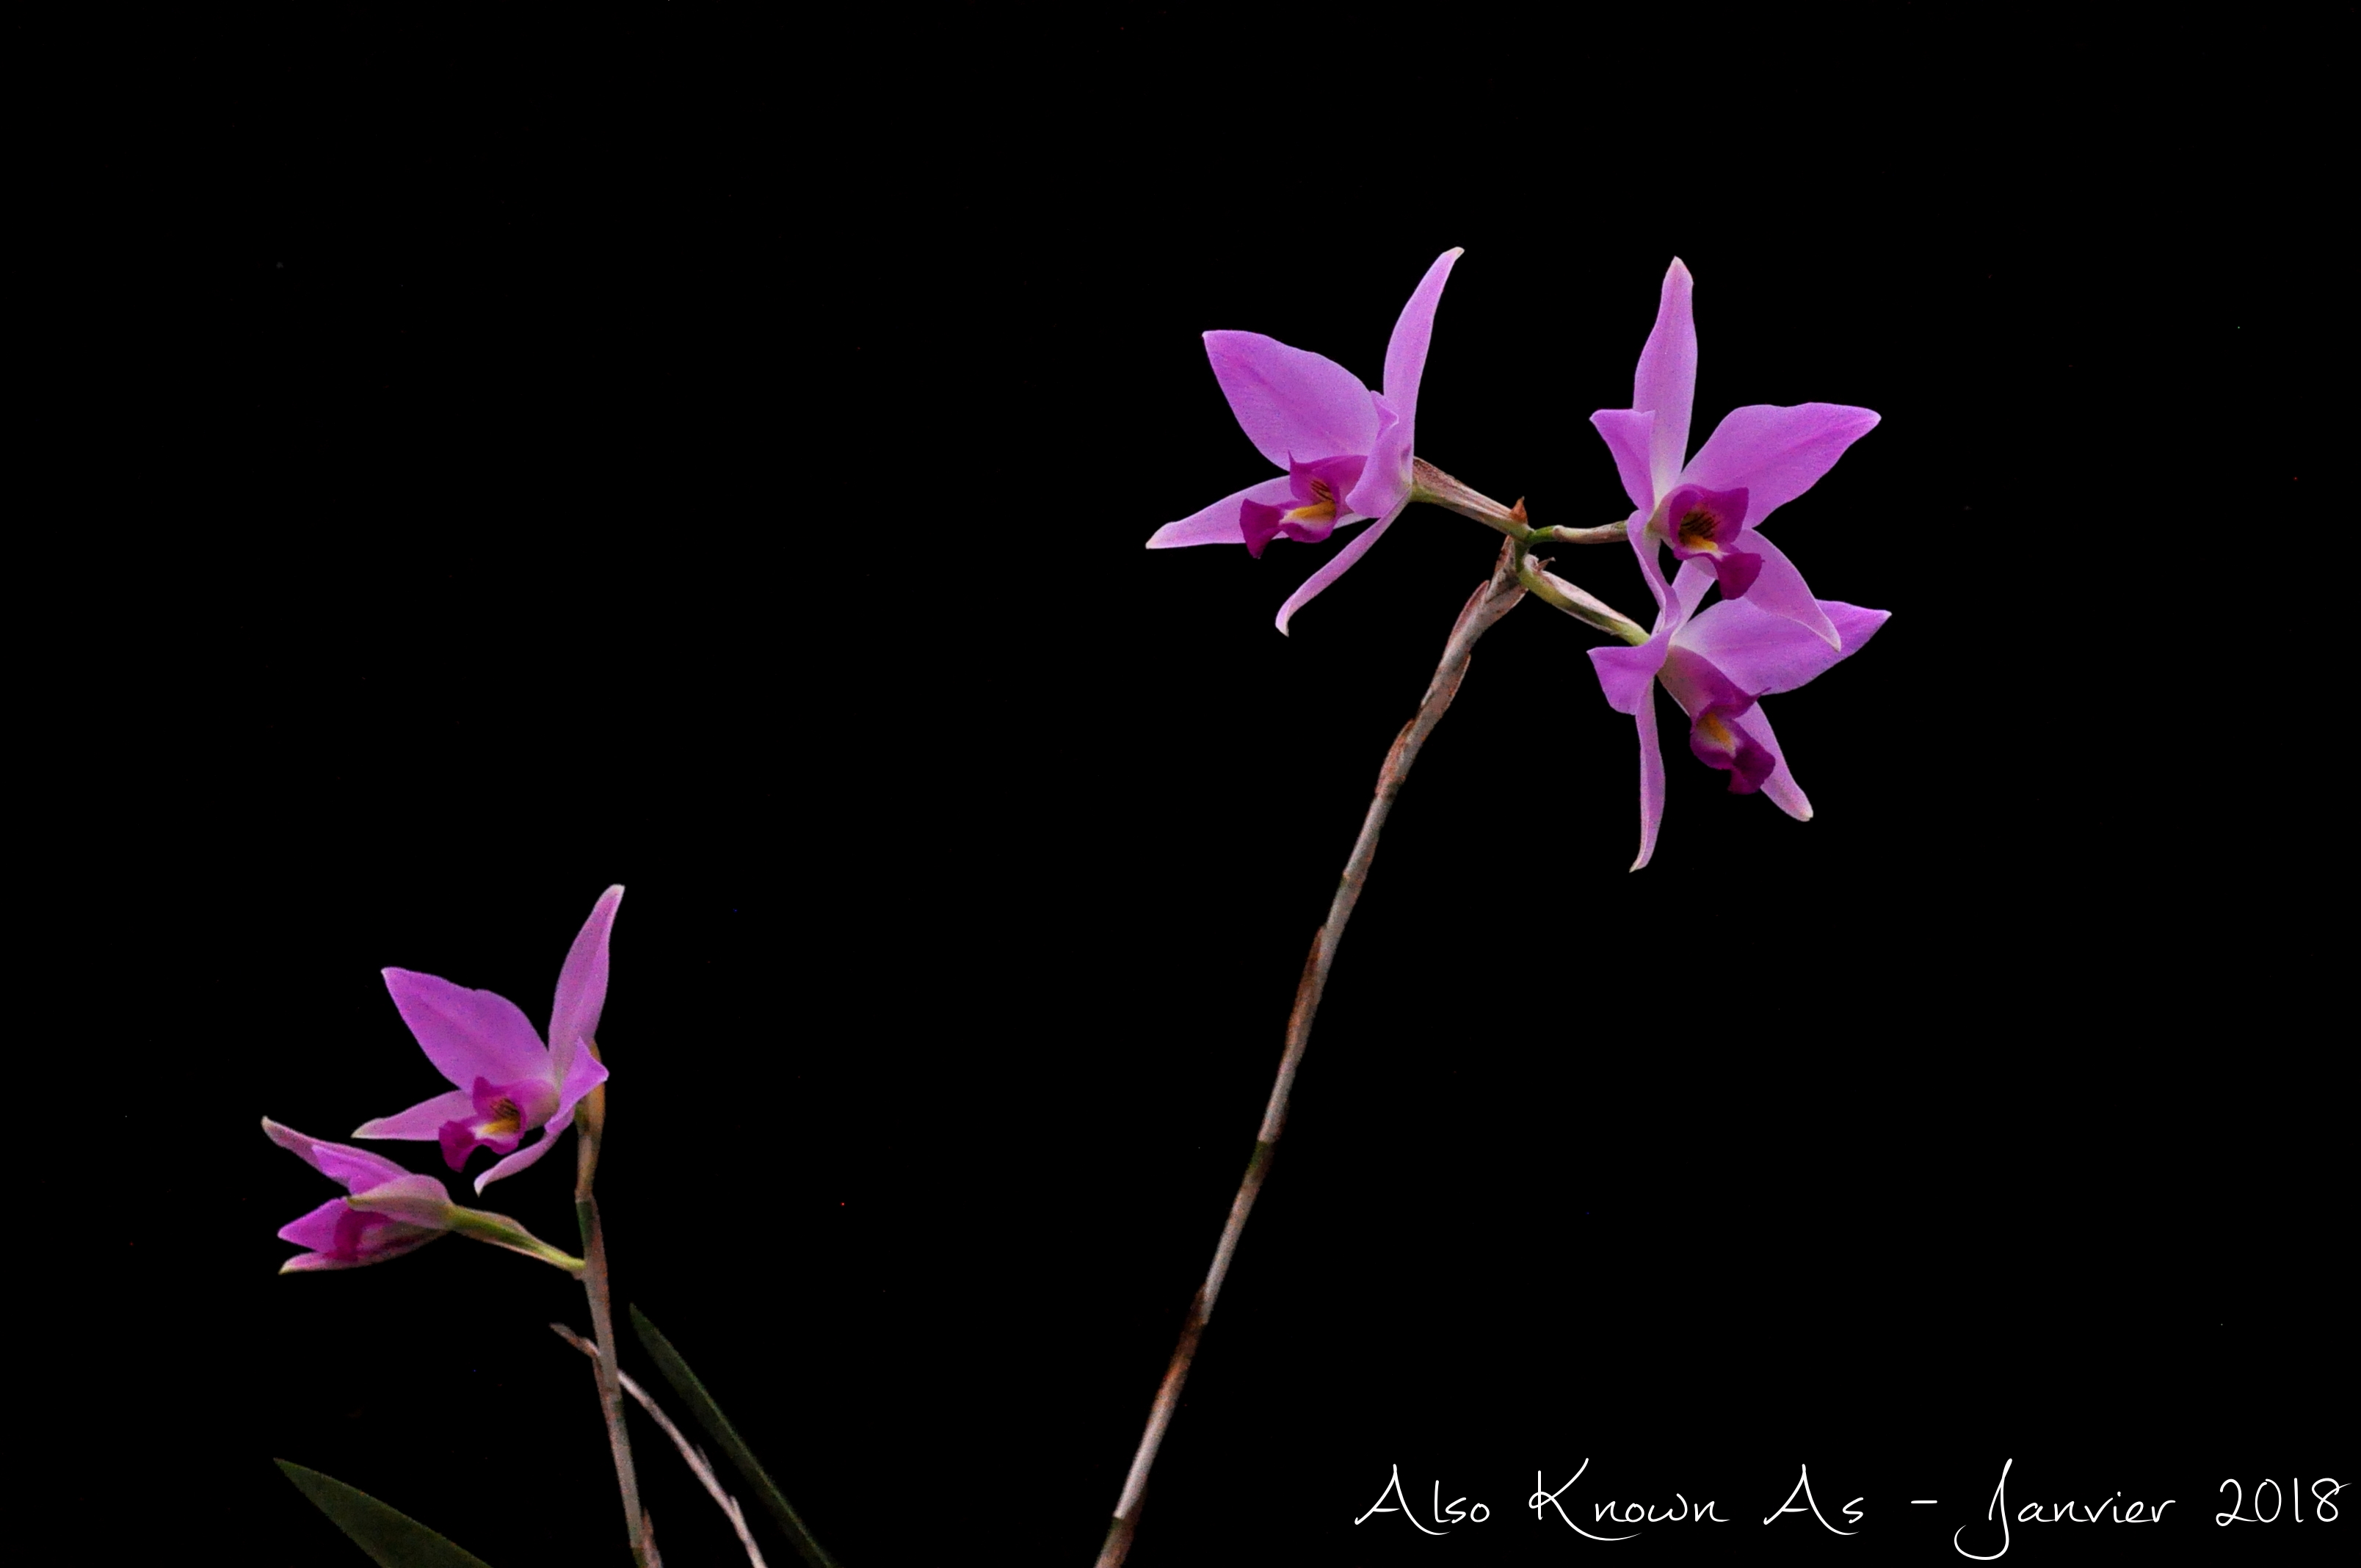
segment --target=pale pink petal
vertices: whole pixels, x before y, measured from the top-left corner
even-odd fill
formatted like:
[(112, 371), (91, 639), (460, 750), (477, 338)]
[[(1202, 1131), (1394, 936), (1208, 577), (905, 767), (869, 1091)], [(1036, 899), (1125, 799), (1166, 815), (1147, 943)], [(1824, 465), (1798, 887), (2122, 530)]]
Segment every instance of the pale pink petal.
[(1429, 348), (1434, 314), (1446, 280), (1462, 249), (1455, 247), (1444, 253), (1432, 263), (1398, 318), (1389, 339), (1384, 364), (1384, 399), (1394, 417), (1390, 422), (1382, 421), (1371, 455), (1370, 469), (1351, 499), (1355, 510), (1378, 516), (1392, 510), (1409, 488), (1419, 389)]
[(1832, 466), (1847, 447), (1878, 422), (1880, 416), (1865, 409), (1823, 402), (1792, 406), (1752, 405), (1736, 409), (1726, 416), (1684, 471), (1685, 479), (1718, 489), (1746, 488), (1750, 494), (1749, 526), (1759, 529), (1777, 508), (1805, 492)]
[(1291, 477), (1283, 474), (1235, 492), (1186, 518), (1167, 524), (1158, 530), (1147, 543), (1147, 548), (1159, 549), (1213, 543), (1242, 544), (1246, 543), (1240, 524), (1242, 504), (1249, 500), (1271, 507), (1286, 508), (1294, 504)]
[(467, 1090), (454, 1090), (436, 1096), (401, 1112), (365, 1123), (350, 1135), (368, 1138), (439, 1140), (443, 1125), (452, 1121), (472, 1118), (475, 1113), (474, 1095)]
[(278, 1230), (277, 1238), (316, 1251), (331, 1251), (336, 1245), (338, 1229), (350, 1211), (342, 1196), (331, 1200)]
[(430, 1176), (415, 1177), (405, 1168), (377, 1153), (332, 1143), (314, 1143), (315, 1168), (353, 1192), (395, 1181), (424, 1181), (439, 1193), (444, 1190), (439, 1180)]
[(364, 1212), (381, 1214), (404, 1223), (432, 1228), (447, 1228), (454, 1205), (444, 1184), (434, 1177), (405, 1175), (354, 1192), (350, 1207)]
[(607, 1080), (609, 1070), (585, 1045), (577, 1050), (565, 1082), (559, 1087), (557, 1110), (560, 1113), (570, 1113), (571, 1108), (593, 1089)]
[(1652, 687), (1638, 707), (1636, 716), (1639, 742), (1641, 837), (1639, 851), (1630, 869), (1633, 872), (1645, 867), (1651, 860), (1665, 804), (1665, 777), (1657, 724), (1657, 707)]
[(1788, 815), (1798, 820), (1810, 820), (1813, 809), (1804, 793), (1795, 783), (1788, 768), (1763, 704), (1758, 702), (1749, 711), (1745, 718), (1746, 727), (1777, 761), (1774, 770), (1761, 787), (1761, 793), (1768, 796)]
[(1692, 308), (1692, 279), (1683, 261), (1675, 258), (1661, 287), (1659, 313), (1635, 370), (1632, 409), (1655, 412), (1650, 448), (1649, 471), (1655, 498), (1668, 494), (1681, 477), (1691, 421), (1697, 361), (1697, 345)]
[(1649, 411), (1599, 410), (1589, 419), (1609, 446), (1628, 497), (1636, 510), (1634, 530), (1652, 516), (1657, 495), (1650, 474), (1649, 451), (1657, 417)]
[(448, 1080), (465, 1089), (479, 1076), (499, 1082), (549, 1074), (548, 1055), (532, 1024), (515, 1004), (491, 992), (464, 988), (439, 978), (394, 968), (381, 971), (398, 1009), (428, 1058)]
[(624, 890), (619, 883), (602, 894), (570, 948), (555, 989), (548, 1041), (546, 1077), (562, 1084), (569, 1075), (579, 1038), (596, 1038), (608, 985), (610, 932)]
[(1378, 432), (1378, 414), (1367, 387), (1332, 360), (1253, 332), (1216, 331), (1203, 334), (1212, 367), (1237, 420), (1255, 447), (1276, 466), (1287, 468), (1292, 460), (1308, 462), (1341, 455), (1367, 455)]
[(1348, 506), (1364, 516), (1383, 516), (1405, 503), (1411, 488), (1411, 430), (1389, 400), (1380, 396), (1376, 399), (1379, 428), (1370, 455), (1359, 478), (1345, 499)]
[(476, 1179), (473, 1190), (479, 1194), (493, 1181), (504, 1179), (533, 1165), (550, 1151), (562, 1133), (570, 1127), (575, 1113), (574, 1106), (568, 1105), (547, 1124), (540, 1139), (520, 1148), (500, 1160)]
[(1287, 632), (1292, 614), (1332, 584), (1354, 565), (1392, 524), (1401, 513), (1399, 506), (1394, 511), (1369, 526), (1345, 546), (1293, 593), (1282, 606), (1276, 619), (1277, 627), (1283, 634)]
[(1841, 650), (1795, 620), (1757, 607), (1751, 595), (1747, 599), (1719, 601), (1685, 626), (1676, 640), (1681, 647), (1705, 658), (1741, 691), (1755, 696), (1798, 688), (1859, 649), (1887, 618), (1887, 613), (1828, 600), (1819, 607), (1844, 639)]
[(1841, 648), (1838, 631), (1810, 591), (1800, 572), (1778, 546), (1764, 536), (1751, 532), (1745, 535), (1745, 547), (1759, 558), (1762, 568), (1741, 599), (1737, 601), (1786, 619), (1808, 630), (1833, 650)]

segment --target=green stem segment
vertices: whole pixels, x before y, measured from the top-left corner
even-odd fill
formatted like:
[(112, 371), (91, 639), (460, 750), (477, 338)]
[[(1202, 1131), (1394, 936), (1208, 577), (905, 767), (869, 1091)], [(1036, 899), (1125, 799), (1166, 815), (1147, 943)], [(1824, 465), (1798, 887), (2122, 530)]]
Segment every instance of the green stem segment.
[(456, 1207), (450, 1217), (450, 1228), (454, 1233), (493, 1245), (562, 1268), (578, 1278), (584, 1273), (585, 1262), (542, 1241), (505, 1216)]
[[(603, 1137), (605, 1085), (601, 1083), (581, 1101), (577, 1119), (578, 1146), (576, 1209), (584, 1251), (582, 1279), (588, 1299), (598, 1356), (595, 1365), (599, 1398), (608, 1429), (635, 1568), (661, 1568), (651, 1527), (642, 1505), (623, 1412), (603, 1230), (591, 1186)], [(595, 1057), (596, 1042), (588, 1043)]]
[(1120, 1568), (1136, 1531), (1145, 1486), (1246, 1223), (1268, 1175), (1283, 1126), (1290, 1099), (1337, 945), (1366, 881), (1382, 827), (1421, 748), (1456, 694), (1477, 640), (1529, 591), (1521, 579), (1525, 547), (1513, 537), (1504, 543), (1492, 576), (1476, 590), (1463, 609), (1418, 711), (1397, 738), (1385, 761), (1369, 808), (1348, 859), (1325, 921), (1315, 935), (1289, 1022), (1283, 1053), (1261, 1128), (1203, 1283), (1192, 1299), (1097, 1562), (1099, 1568)]

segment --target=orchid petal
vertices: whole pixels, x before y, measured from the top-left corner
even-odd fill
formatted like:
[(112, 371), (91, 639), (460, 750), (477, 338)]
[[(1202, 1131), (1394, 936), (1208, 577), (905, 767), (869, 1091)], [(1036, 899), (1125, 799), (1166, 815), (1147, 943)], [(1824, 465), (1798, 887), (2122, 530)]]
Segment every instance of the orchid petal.
[(566, 1113), (592, 1090), (608, 1080), (609, 1070), (603, 1063), (588, 1047), (588, 1036), (578, 1037), (581, 1042), (566, 1077), (559, 1091), (557, 1113)]
[(1839, 632), (1809, 589), (1799, 570), (1777, 545), (1761, 534), (1749, 534), (1745, 543), (1760, 562), (1760, 570), (1741, 601), (1805, 627), (1832, 649), (1843, 652)]
[(1772, 799), (1789, 816), (1800, 821), (1808, 821), (1813, 814), (1809, 802), (1792, 776), (1763, 705), (1758, 702), (1747, 712), (1746, 726), (1761, 745), (1770, 751), (1776, 763), (1773, 772), (1761, 786), (1761, 792)]
[(1293, 613), (1331, 585), (1359, 560), (1400, 515), (1402, 508), (1399, 506), (1381, 520), (1374, 523), (1345, 545), (1290, 597), (1278, 613), (1276, 625), (1284, 635)]
[(1675, 257), (1661, 287), (1659, 313), (1635, 370), (1632, 409), (1654, 411), (1648, 467), (1655, 498), (1667, 494), (1680, 480), (1691, 420), (1697, 369), (1697, 349), (1691, 299), (1693, 280), (1684, 263)]
[(330, 1200), (284, 1226), (276, 1233), (279, 1239), (316, 1251), (325, 1251), (335, 1247), (338, 1227), (350, 1211), (342, 1196)]
[(1587, 650), (1605, 698), (1617, 712), (1638, 715), (1650, 702), (1654, 682), (1669, 652), (1671, 634), (1661, 630), (1646, 643), (1637, 646), (1605, 645)]
[(574, 1117), (574, 1107), (568, 1106), (551, 1120), (543, 1130), (543, 1137), (512, 1152), (479, 1175), (475, 1180), (474, 1190), (479, 1194), (492, 1182), (514, 1174), (536, 1163), (549, 1152), (561, 1134), (569, 1127)]
[(1657, 498), (1650, 473), (1648, 454), (1656, 421), (1654, 412), (1645, 410), (1599, 410), (1589, 420), (1609, 445), (1627, 496), (1638, 512), (1633, 521), (1633, 532), (1651, 517)]
[(1325, 357), (1255, 333), (1218, 330), (1203, 334), (1212, 367), (1238, 422), (1258, 452), (1278, 467), (1289, 467), (1291, 460), (1313, 461), (1335, 455), (1369, 454), (1378, 433), (1378, 416), (1367, 389), (1349, 372)]
[(1797, 622), (1757, 606), (1751, 596), (1747, 599), (1719, 601), (1686, 626), (1677, 638), (1681, 647), (1708, 660), (1741, 691), (1755, 696), (1798, 688), (1858, 650), (1887, 618), (1887, 613), (1830, 601), (1819, 606), (1844, 638), (1840, 650)]
[(550, 1075), (548, 1055), (532, 1024), (514, 1003), (489, 991), (466, 989), (440, 978), (390, 968), (382, 972), (395, 1004), (425, 1054), (450, 1082), (466, 1088), (480, 1076), (498, 1082)]
[(356, 1177), (365, 1185), (410, 1175), (406, 1168), (377, 1154), (312, 1137), (264, 1117), (261, 1127), (275, 1144), (295, 1154), (313, 1168), (353, 1190)]
[(1652, 858), (1665, 803), (1665, 776), (1657, 724), (1657, 710), (1652, 685), (1640, 703), (1636, 715), (1639, 743), (1641, 835), (1640, 850), (1629, 871), (1635, 872), (1645, 867)]
[(1414, 422), (1418, 390), (1429, 348), (1433, 318), (1448, 275), (1465, 247), (1455, 247), (1443, 253), (1432, 263), (1401, 312), (1390, 335), (1384, 364), (1383, 390), (1395, 406), (1405, 427)]
[(1292, 503), (1293, 494), (1290, 477), (1284, 475), (1252, 485), (1186, 517), (1160, 527), (1147, 543), (1147, 548), (1159, 549), (1213, 543), (1240, 544), (1246, 543), (1240, 523), (1242, 504), (1248, 501), (1282, 509)]
[(547, 1078), (563, 1085), (571, 1074), (578, 1038), (594, 1038), (601, 1017), (608, 982), (611, 928), (624, 889), (618, 883), (602, 894), (570, 948), (556, 985), (548, 1036), (548, 1048), (543, 1070)]
[(405, 1173), (398, 1179), (354, 1190), (349, 1207), (364, 1212), (380, 1214), (403, 1223), (434, 1228), (447, 1228), (454, 1207), (445, 1186), (435, 1177)]
[(396, 1113), (367, 1122), (354, 1131), (351, 1136), (381, 1139), (436, 1140), (445, 1123), (473, 1117), (475, 1111), (474, 1097), (469, 1090), (448, 1091)]
[(1411, 488), (1411, 426), (1387, 399), (1376, 398), (1379, 429), (1360, 477), (1346, 496), (1346, 505), (1364, 516), (1381, 517), (1405, 503)]
[(1749, 526), (1759, 530), (1776, 508), (1802, 494), (1830, 469), (1848, 446), (1878, 423), (1880, 416), (1866, 409), (1827, 403), (1810, 403), (1794, 406), (1750, 405), (1730, 411), (1682, 473), (1684, 479), (1717, 489), (1745, 488), (1750, 491)]

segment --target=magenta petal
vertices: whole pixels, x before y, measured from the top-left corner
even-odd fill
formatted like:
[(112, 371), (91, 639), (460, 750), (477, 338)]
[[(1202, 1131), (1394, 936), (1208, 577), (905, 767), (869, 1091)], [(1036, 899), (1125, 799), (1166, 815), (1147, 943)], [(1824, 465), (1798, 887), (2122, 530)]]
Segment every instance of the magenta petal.
[(1632, 409), (1655, 412), (1647, 466), (1655, 496), (1666, 495), (1682, 476), (1693, 406), (1697, 355), (1692, 304), (1692, 279), (1683, 261), (1675, 258), (1661, 287), (1659, 313), (1635, 370)]
[(1241, 506), (1248, 501), (1273, 508), (1283, 508), (1292, 503), (1292, 486), (1289, 476), (1281, 475), (1235, 492), (1185, 518), (1161, 526), (1147, 543), (1147, 548), (1159, 549), (1213, 543), (1246, 543), (1241, 526)]
[(611, 927), (624, 891), (619, 883), (602, 893), (570, 948), (555, 989), (544, 1074), (549, 1079), (563, 1082), (571, 1068), (578, 1037), (596, 1038), (607, 990)]
[(1275, 623), (1282, 634), (1287, 633), (1292, 614), (1332, 584), (1358, 561), (1401, 513), (1399, 507), (1381, 520), (1373, 523), (1345, 545), (1290, 596), (1279, 611)]
[(1761, 784), (1761, 792), (1775, 803), (1789, 816), (1798, 820), (1810, 820), (1813, 809), (1790, 773), (1763, 704), (1758, 702), (1748, 713), (1745, 723), (1752, 735), (1774, 759), (1775, 764), (1768, 777)]
[(479, 1075), (498, 1082), (549, 1075), (549, 1057), (532, 1024), (515, 1004), (491, 992), (464, 988), (439, 978), (390, 968), (382, 972), (398, 1010), (429, 1058), (449, 1081), (466, 1088)]
[(1746, 488), (1750, 493), (1750, 524), (1759, 529), (1775, 509), (1805, 492), (1831, 467), (1847, 447), (1878, 422), (1879, 416), (1867, 409), (1824, 403), (1791, 406), (1749, 405), (1728, 414), (1684, 471), (1685, 479), (1715, 488)]
[(1446, 279), (1462, 250), (1454, 247), (1432, 263), (1398, 318), (1390, 336), (1385, 360), (1379, 430), (1372, 447), (1368, 473), (1350, 499), (1355, 510), (1383, 517), (1400, 504), (1409, 492), (1418, 396), (1431, 338), (1433, 318)]
[(276, 1234), (279, 1239), (316, 1251), (325, 1252), (335, 1248), (338, 1231), (346, 1217), (351, 1212), (342, 1197), (334, 1198), (280, 1229)]
[(1629, 871), (1635, 872), (1645, 867), (1652, 858), (1665, 803), (1665, 777), (1658, 729), (1656, 707), (1652, 689), (1635, 713), (1639, 740), (1641, 837), (1639, 851)]
[(474, 1109), (473, 1096), (468, 1090), (452, 1090), (401, 1112), (363, 1124), (350, 1135), (368, 1138), (430, 1140), (438, 1138), (445, 1122), (472, 1115)]
[(1639, 514), (1633, 521), (1635, 529), (1652, 516), (1656, 498), (1649, 466), (1649, 450), (1657, 416), (1649, 411), (1599, 410), (1589, 420), (1607, 443), (1627, 495)]
[(423, 1227), (447, 1230), (453, 1205), (447, 1190), (436, 1177), (404, 1174), (400, 1178), (355, 1191), (350, 1207)]
[(1651, 701), (1654, 683), (1669, 651), (1670, 636), (1661, 633), (1640, 646), (1606, 645), (1587, 650), (1604, 696), (1615, 711), (1637, 716)]
[(478, 1177), (473, 1187), (478, 1195), (492, 1182), (521, 1171), (536, 1163), (549, 1152), (561, 1134), (569, 1127), (574, 1117), (574, 1108), (569, 1106), (545, 1124), (541, 1138), (509, 1154)]
[(1378, 433), (1378, 413), (1366, 386), (1332, 360), (1253, 332), (1216, 331), (1203, 334), (1212, 367), (1240, 425), (1255, 446), (1274, 466), (1288, 467), (1291, 459), (1308, 461), (1343, 455), (1368, 455)]
[(1351, 510), (1365, 516), (1382, 517), (1406, 503), (1411, 486), (1411, 428), (1386, 398), (1376, 398), (1379, 428), (1370, 454), (1359, 479), (1345, 499)]
[(1712, 663), (1740, 690), (1755, 696), (1798, 688), (1858, 650), (1887, 618), (1886, 613), (1830, 601), (1819, 607), (1846, 638), (1841, 651), (1799, 622), (1762, 608), (1752, 596), (1746, 599), (1719, 601), (1689, 622), (1677, 636), (1680, 648)]
[[(1779, 547), (1765, 537), (1754, 533), (1746, 542), (1759, 563), (1757, 573), (1743, 591), (1744, 602), (1799, 624), (1835, 649), (1839, 649), (1839, 635), (1809, 589), (1799, 571)], [(1724, 582), (1724, 594), (1733, 600), (1740, 596)]]
[(393, 1181), (422, 1180), (433, 1183), (437, 1192), (444, 1190), (433, 1177), (415, 1178), (405, 1167), (373, 1152), (335, 1144), (318, 1143), (313, 1146), (316, 1157), (313, 1163), (321, 1173), (343, 1185), (349, 1193)]

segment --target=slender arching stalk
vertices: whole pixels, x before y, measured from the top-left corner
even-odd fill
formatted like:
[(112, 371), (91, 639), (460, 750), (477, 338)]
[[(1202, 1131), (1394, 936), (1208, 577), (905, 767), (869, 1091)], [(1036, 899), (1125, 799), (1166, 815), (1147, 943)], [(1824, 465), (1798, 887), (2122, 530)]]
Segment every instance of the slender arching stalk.
[(1283, 1052), (1255, 1146), (1202, 1284), (1192, 1299), (1098, 1559), (1098, 1568), (1118, 1568), (1128, 1552), (1148, 1475), (1248, 1216), (1268, 1174), (1334, 955), (1365, 883), (1386, 817), (1420, 750), (1457, 692), (1476, 641), (1528, 592), (1519, 575), (1526, 554), (1520, 538), (1505, 539), (1494, 572), (1466, 601), (1417, 712), (1393, 742), (1325, 920), (1314, 937), (1287, 1027)]

